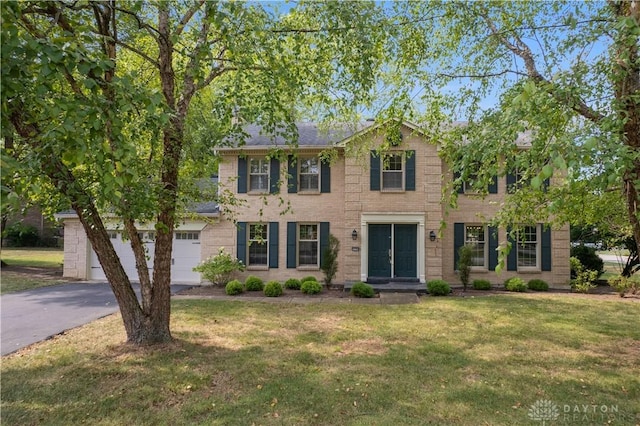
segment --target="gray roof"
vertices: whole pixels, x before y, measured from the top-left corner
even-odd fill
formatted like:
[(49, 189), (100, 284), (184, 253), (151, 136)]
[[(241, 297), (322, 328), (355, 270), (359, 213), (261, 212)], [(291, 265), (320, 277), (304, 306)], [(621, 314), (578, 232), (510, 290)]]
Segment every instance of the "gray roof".
[[(353, 124), (345, 124), (324, 128), (317, 123), (310, 122), (300, 123), (296, 123), (298, 135), (298, 146), (303, 147), (324, 147), (334, 145), (362, 130), (375, 124), (373, 121), (364, 121)], [(256, 125), (246, 125), (243, 129), (249, 136), (244, 141), (244, 146), (251, 147), (268, 147), (287, 146), (287, 139), (281, 135), (274, 136), (263, 130), (262, 126)], [(240, 142), (237, 147), (243, 146)]]

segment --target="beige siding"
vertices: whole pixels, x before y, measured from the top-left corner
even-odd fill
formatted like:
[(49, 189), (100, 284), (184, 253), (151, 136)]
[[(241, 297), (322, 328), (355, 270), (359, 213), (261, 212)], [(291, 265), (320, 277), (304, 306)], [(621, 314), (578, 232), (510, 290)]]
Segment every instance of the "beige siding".
[(81, 223), (78, 219), (66, 219), (64, 222), (64, 257), (63, 276), (68, 278), (89, 279), (89, 257), (88, 240)]

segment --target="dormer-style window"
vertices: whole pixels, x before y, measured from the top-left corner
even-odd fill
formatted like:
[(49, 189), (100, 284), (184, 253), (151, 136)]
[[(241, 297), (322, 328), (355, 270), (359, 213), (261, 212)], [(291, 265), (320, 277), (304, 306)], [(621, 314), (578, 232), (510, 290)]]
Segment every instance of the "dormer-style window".
[(375, 151), (371, 151), (370, 158), (370, 190), (374, 191), (391, 192), (415, 191), (416, 187), (416, 154), (412, 149), (407, 151), (393, 151), (382, 155)]

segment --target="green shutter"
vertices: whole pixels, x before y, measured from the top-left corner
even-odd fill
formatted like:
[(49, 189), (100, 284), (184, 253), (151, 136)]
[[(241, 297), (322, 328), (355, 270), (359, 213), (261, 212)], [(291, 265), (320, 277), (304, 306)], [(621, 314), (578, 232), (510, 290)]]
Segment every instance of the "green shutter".
[[(464, 192), (464, 186), (463, 182), (458, 182), (456, 183), (460, 186), (457, 187), (457, 193), (459, 194), (463, 194)], [(459, 172), (454, 172), (453, 174), (454, 182), (458, 181), (460, 179), (461, 175), (461, 173)]]
[(278, 268), (279, 246), (279, 222), (269, 222), (269, 236), (268, 234), (269, 242), (269, 257), (268, 264), (269, 268)]
[(488, 227), (488, 269), (494, 272), (498, 262), (498, 254), (497, 250), (498, 246), (498, 229), (495, 227)]
[(512, 173), (508, 173), (506, 176), (507, 192), (510, 193), (514, 193), (516, 189), (516, 175)]
[(465, 227), (464, 223), (454, 223), (454, 270), (457, 270), (458, 266), (459, 254), (459, 249), (464, 245), (465, 239), (464, 230), (465, 232)]
[(321, 174), (320, 178), (321, 186), (321, 193), (330, 193), (331, 183), (331, 169), (329, 163), (321, 161)]
[(298, 164), (298, 159), (291, 155), (288, 158), (288, 193), (297, 193), (297, 186)]
[(551, 229), (543, 226), (541, 238), (541, 267), (542, 271), (552, 271), (552, 258), (551, 235)]
[(247, 193), (247, 181), (248, 177), (247, 170), (247, 158), (238, 157), (238, 193)]
[(517, 271), (517, 242), (511, 237), (510, 233), (510, 229), (507, 229), (507, 236), (508, 240), (511, 244), (511, 248), (507, 257), (507, 271)]
[(297, 246), (296, 242), (297, 240), (297, 222), (287, 222), (287, 251), (286, 255), (287, 261), (287, 268), (296, 268), (297, 264), (297, 252), (296, 254)]
[(320, 239), (319, 243), (320, 245), (319, 249), (320, 259), (320, 265), (324, 264), (323, 263), (324, 252), (327, 247), (329, 242), (330, 224), (329, 222), (320, 222)]
[(280, 163), (278, 159), (272, 158), (270, 161), (270, 193), (273, 194), (279, 193), (279, 189), (280, 167)]
[(416, 187), (415, 182), (415, 166), (416, 154), (414, 150), (409, 150), (411, 151), (406, 151), (406, 159), (405, 163), (406, 167), (405, 176), (405, 191), (415, 191)]
[(371, 151), (370, 156), (370, 191), (380, 191), (380, 158), (375, 151)]
[(246, 251), (247, 245), (247, 222), (238, 222), (237, 227), (237, 248), (236, 257), (246, 265), (247, 264), (246, 259), (247, 249)]
[(492, 179), (492, 180), (488, 187), (488, 193), (493, 194), (497, 194), (498, 192), (498, 180), (497, 176), (493, 176)]

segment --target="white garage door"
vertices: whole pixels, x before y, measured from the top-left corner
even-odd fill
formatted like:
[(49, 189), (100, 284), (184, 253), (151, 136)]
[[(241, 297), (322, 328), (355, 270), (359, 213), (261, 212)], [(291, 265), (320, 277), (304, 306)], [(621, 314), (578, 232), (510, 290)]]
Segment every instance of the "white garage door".
[[(172, 267), (172, 283), (200, 283), (200, 274), (192, 270), (199, 262), (201, 257), (200, 240), (200, 233), (196, 231), (178, 231), (174, 232)], [(135, 265), (135, 259), (128, 240), (123, 240), (121, 232), (109, 231), (110, 237), (116, 251), (129, 278), (133, 281), (139, 280)], [(147, 250), (148, 259), (147, 263), (150, 275), (153, 273), (153, 256), (155, 248), (155, 231), (145, 231), (140, 233)], [(95, 252), (91, 250), (91, 279), (105, 281), (106, 277)]]

